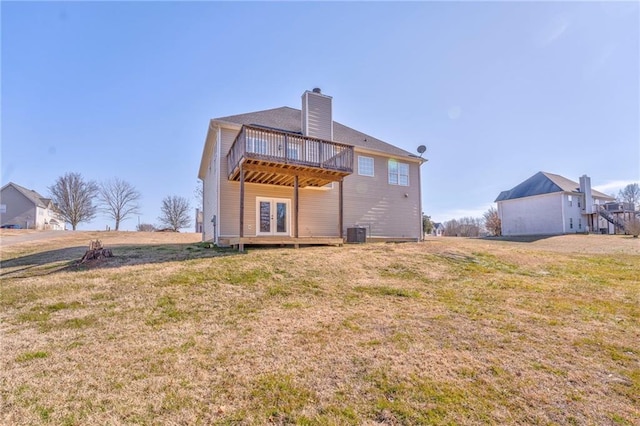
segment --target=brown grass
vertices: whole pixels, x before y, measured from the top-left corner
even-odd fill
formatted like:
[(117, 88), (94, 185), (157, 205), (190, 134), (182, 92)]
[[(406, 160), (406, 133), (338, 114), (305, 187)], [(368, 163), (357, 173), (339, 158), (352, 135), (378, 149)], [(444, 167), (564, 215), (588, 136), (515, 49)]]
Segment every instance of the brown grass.
[(69, 250), (96, 237), (75, 232), (76, 237), (40, 244), (26, 243), (4, 248), (0, 305), (2, 348), (0, 355), (0, 423), (59, 424), (384, 424), (640, 424), (640, 246), (628, 236), (567, 236), (529, 241), (479, 240), (440, 238), (417, 244), (371, 244), (355, 246), (290, 249), (252, 249), (246, 254), (208, 248), (180, 234), (162, 235), (102, 235), (103, 242), (114, 247), (115, 258), (91, 267), (73, 267), (78, 252)]

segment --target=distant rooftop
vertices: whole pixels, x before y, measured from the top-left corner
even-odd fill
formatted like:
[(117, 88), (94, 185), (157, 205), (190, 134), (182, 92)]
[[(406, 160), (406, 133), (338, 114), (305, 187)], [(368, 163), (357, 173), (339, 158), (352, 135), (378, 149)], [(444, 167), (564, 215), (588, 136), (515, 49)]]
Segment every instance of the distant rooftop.
[[(572, 192), (576, 193), (580, 192), (578, 183), (559, 175), (540, 171), (526, 180), (508, 191), (502, 191), (496, 199), (495, 202), (532, 196), (560, 192)], [(613, 197), (592, 189), (592, 196), (602, 198), (613, 201)]]

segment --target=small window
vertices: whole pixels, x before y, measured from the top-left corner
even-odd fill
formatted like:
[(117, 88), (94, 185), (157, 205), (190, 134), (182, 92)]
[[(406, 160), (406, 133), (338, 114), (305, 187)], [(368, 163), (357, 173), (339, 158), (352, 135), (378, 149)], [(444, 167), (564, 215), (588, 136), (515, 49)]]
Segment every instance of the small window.
[(246, 151), (250, 153), (263, 154), (267, 154), (267, 144), (266, 140), (252, 137), (247, 137), (246, 142)]
[(318, 190), (332, 190), (334, 187), (334, 182), (331, 182), (327, 184), (322, 186), (306, 186), (305, 189)]
[(569, 221), (570, 229), (573, 229), (573, 218), (569, 218)]
[(406, 163), (401, 163), (394, 160), (389, 160), (388, 165), (388, 183), (394, 185), (409, 186), (409, 165)]
[(358, 175), (373, 177), (374, 175), (374, 159), (370, 157), (358, 156)]
[(568, 197), (568, 205), (571, 206), (572, 206), (572, 197), (570, 194)]
[(577, 200), (577, 204), (580, 209), (581, 206), (581, 200), (579, 197)]
[(288, 145), (287, 150), (287, 159), (296, 160), (300, 160), (299, 147), (296, 145)]
[(578, 222), (578, 229), (582, 229), (581, 217), (580, 219), (579, 217)]

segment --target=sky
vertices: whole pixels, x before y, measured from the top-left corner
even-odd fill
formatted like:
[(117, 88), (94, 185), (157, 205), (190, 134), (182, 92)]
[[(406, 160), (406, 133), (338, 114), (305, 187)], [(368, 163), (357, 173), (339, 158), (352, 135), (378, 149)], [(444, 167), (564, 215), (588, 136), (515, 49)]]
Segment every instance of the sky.
[[(134, 231), (138, 222), (157, 224), (162, 198), (172, 195), (184, 196), (196, 207), (197, 176), (209, 119), (284, 106), (300, 108), (302, 92), (317, 87), (333, 98), (333, 120), (412, 152), (425, 144), (427, 161), (422, 167), (422, 210), (437, 222), (468, 216), (481, 217), (502, 190), (508, 190), (541, 170), (576, 180), (583, 174), (589, 175), (595, 188), (614, 196), (626, 184), (640, 181), (640, 5), (636, 2), (255, 2), (1, 2), (0, 6), (1, 185), (12, 182), (48, 195), (48, 187), (67, 172), (80, 173), (85, 179), (100, 182), (118, 176), (141, 191), (141, 214), (122, 223), (121, 229)], [(100, 215), (78, 229), (100, 230), (114, 223)]]

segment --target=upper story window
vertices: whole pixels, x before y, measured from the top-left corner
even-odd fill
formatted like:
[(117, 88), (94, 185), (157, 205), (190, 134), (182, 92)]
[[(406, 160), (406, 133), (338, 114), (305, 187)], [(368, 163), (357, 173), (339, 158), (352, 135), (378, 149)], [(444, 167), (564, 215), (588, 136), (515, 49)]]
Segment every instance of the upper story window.
[(300, 150), (298, 145), (293, 144), (289, 144), (287, 147), (287, 159), (298, 160), (300, 160)]
[(358, 174), (363, 176), (367, 176), (374, 177), (374, 159), (370, 157), (358, 156)]
[(568, 195), (568, 205), (571, 206), (572, 206), (572, 196), (570, 195)]
[(253, 137), (246, 137), (246, 151), (251, 153), (262, 154), (267, 154), (267, 144), (266, 140)]
[(388, 165), (388, 183), (394, 185), (409, 186), (409, 165), (406, 163), (402, 163), (395, 160), (389, 160)]

